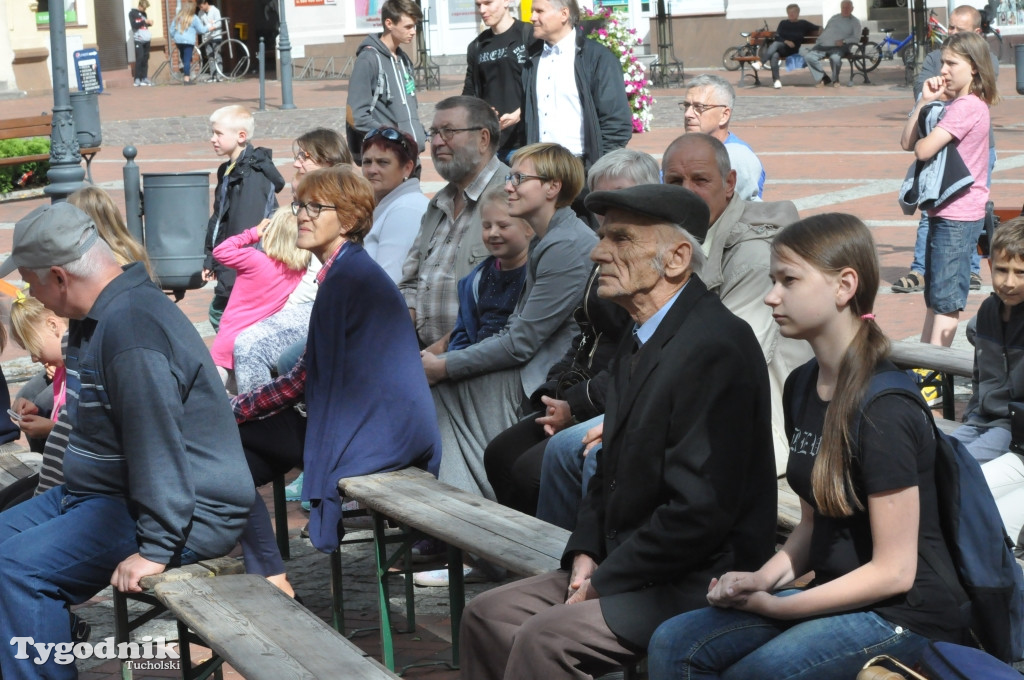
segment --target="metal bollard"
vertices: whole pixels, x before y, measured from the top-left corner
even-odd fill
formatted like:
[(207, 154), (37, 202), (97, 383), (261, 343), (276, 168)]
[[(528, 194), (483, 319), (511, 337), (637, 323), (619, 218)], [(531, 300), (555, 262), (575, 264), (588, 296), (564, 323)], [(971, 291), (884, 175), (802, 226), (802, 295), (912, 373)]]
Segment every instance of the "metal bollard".
[(129, 144), (123, 148), (123, 155), (127, 161), (123, 168), (123, 178), (125, 201), (125, 207), (127, 228), (132, 237), (139, 243), (144, 245), (144, 233), (142, 220), (143, 210), (143, 197), (141, 192), (140, 173), (139, 168), (134, 161), (137, 155), (137, 148)]
[(1018, 94), (1024, 95), (1024, 44), (1017, 44), (1015, 48), (1016, 85), (1016, 90)]
[(266, 111), (265, 90), (265, 47), (264, 36), (259, 37), (258, 59), (259, 63), (259, 111)]

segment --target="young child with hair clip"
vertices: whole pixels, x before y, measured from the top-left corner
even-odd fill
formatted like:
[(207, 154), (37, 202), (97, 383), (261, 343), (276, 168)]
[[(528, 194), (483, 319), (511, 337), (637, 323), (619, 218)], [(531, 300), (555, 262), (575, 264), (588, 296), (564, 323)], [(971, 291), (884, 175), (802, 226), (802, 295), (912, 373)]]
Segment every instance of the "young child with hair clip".
[[(898, 370), (888, 359), (889, 342), (871, 313), (879, 285), (879, 265), (871, 233), (858, 218), (842, 214), (824, 214), (801, 220), (781, 231), (772, 242), (771, 271), (774, 286), (765, 298), (784, 337), (807, 340), (815, 358), (793, 372), (786, 384), (784, 398), (787, 431), (792, 442), (786, 476), (801, 500), (801, 520), (781, 549), (755, 573), (729, 572), (710, 582), (707, 599), (711, 607), (680, 615), (659, 626), (649, 645), (649, 677), (653, 680), (684, 678), (805, 678), (845, 680), (853, 678), (868, 659), (884, 652), (914, 666), (930, 639), (963, 644), (967, 623), (960, 608), (967, 595), (951, 591), (919, 553), (926, 546), (954, 570), (940, 527), (935, 476), (936, 443), (930, 413), (911, 394), (883, 393), (864, 408), (862, 402), (875, 373)], [(807, 588), (793, 587), (793, 581), (813, 570), (815, 577)]]
[(297, 220), (290, 207), (279, 208), (270, 219), (222, 242), (214, 249), (213, 254), (218, 263), (238, 271), (232, 294), (222, 317), (220, 327), (211, 349), (211, 355), (227, 386), (232, 365), (235, 337), (244, 329), (280, 311), (304, 274), (311, 256), (309, 251), (297, 248)]
[[(64, 360), (61, 341), (68, 327), (67, 321), (46, 308), (38, 299), (19, 292), (11, 306), (10, 317), (11, 336), (18, 345), (30, 353), (32, 360), (43, 365), (52, 390), (52, 406), (45, 415), (37, 403), (27, 396), (18, 396), (11, 407), (12, 419), (25, 434), (33, 451), (41, 451), (65, 402), (66, 386)], [(45, 399), (48, 407), (50, 399)]]

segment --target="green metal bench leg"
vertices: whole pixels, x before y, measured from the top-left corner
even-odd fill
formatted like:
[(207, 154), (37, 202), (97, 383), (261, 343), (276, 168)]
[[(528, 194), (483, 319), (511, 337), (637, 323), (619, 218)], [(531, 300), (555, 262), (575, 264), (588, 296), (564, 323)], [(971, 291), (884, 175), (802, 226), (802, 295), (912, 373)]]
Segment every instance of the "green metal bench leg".
[(273, 493), (275, 524), (275, 536), (282, 559), (286, 560), (290, 560), (289, 534), (288, 530), (287, 509), (285, 497), (285, 490), (284, 475), (276, 477), (273, 481)]
[(392, 633), (390, 618), (387, 582), (385, 520), (383, 516), (377, 513), (373, 513), (374, 529), (374, 541), (379, 603), (379, 612), (382, 658), (384, 665), (391, 671), (395, 671), (394, 653)]
[(452, 668), (459, 669), (459, 647), (460, 643), (459, 634), (462, 613), (465, 605), (465, 597), (462, 550), (449, 544), (448, 552), (449, 592), (451, 623), (452, 653)]
[(332, 611), (332, 625), (340, 634), (345, 635), (344, 607), (343, 598), (343, 570), (339, 548), (330, 554), (331, 579)]

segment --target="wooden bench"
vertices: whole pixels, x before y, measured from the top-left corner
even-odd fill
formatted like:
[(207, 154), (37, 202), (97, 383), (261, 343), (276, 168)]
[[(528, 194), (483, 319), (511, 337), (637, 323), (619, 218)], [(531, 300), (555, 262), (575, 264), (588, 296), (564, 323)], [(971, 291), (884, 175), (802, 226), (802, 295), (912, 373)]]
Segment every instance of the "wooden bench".
[[(143, 591), (139, 593), (123, 593), (113, 588), (114, 628), (115, 643), (126, 643), (130, 641), (131, 632), (167, 610), (154, 592), (160, 584), (209, 579), (216, 576), (244, 573), (244, 567), (241, 561), (234, 558), (223, 557), (209, 560), (202, 560), (196, 563), (168, 570), (159, 574), (144, 577), (139, 581)], [(188, 649), (187, 638), (181, 637), (181, 661), (184, 680), (208, 677), (207, 670), (212, 672), (216, 671), (219, 678), (219, 663), (212, 660), (203, 664), (192, 671)], [(133, 618), (129, 618), (128, 601), (138, 602), (150, 607)], [(132, 676), (132, 670), (122, 661), (122, 679), (129, 680)]]
[(947, 348), (918, 342), (898, 341), (892, 343), (892, 351), (891, 360), (899, 367), (904, 369), (925, 368), (940, 372), (943, 398), (943, 417), (951, 421), (955, 419), (955, 413), (953, 376), (973, 378), (973, 354), (971, 350)]
[(218, 664), (226, 662), (248, 680), (319, 680), (327, 678), (342, 678), (346, 680), (385, 680), (399, 677), (382, 666), (308, 610), (259, 575), (236, 575), (210, 579), (193, 579), (163, 582), (155, 586), (155, 594), (164, 607), (173, 613), (178, 622), (182, 669), (187, 668), (187, 638), (194, 636), (213, 651)]
[[(464, 550), (520, 576), (540, 575), (558, 568), (570, 532), (479, 496), (440, 482), (427, 472), (412, 468), (339, 480), (339, 491), (343, 497), (358, 501), (373, 514), (379, 590), (380, 631), (385, 665), (394, 670), (394, 662), (387, 588), (388, 569), (402, 556), (408, 556), (412, 542), (426, 535), (446, 542), (449, 547), (450, 604), (453, 665), (457, 666), (459, 651), (459, 626), (465, 602), (462, 565)], [(387, 553), (387, 544), (397, 542), (385, 534), (385, 517), (394, 520), (402, 528), (401, 545), (390, 557)], [(411, 605), (411, 579), (406, 575), (407, 606)]]
[[(0, 140), (21, 139), (37, 137), (50, 137), (52, 129), (52, 114), (46, 113), (37, 116), (0, 120)], [(9, 166), (35, 162), (48, 162), (50, 158), (49, 153), (0, 158), (0, 166)], [(86, 174), (89, 182), (92, 183), (91, 170), (91, 163), (95, 155), (100, 151), (101, 147), (80, 148), (79, 153), (86, 162)]]
[(38, 481), (38, 476), (41, 466), (41, 457), (37, 454), (26, 452), (22, 454), (14, 453), (0, 453), (0, 496), (3, 500), (4, 505), (9, 506), (32, 497)]

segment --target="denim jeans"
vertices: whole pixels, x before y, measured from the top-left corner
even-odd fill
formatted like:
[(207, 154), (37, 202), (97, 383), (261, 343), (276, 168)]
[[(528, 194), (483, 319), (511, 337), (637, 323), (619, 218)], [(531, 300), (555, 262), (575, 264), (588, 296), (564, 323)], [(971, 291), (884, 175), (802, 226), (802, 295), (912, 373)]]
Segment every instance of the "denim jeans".
[(984, 219), (973, 221), (950, 220), (930, 215), (926, 256), (926, 275), (924, 295), (926, 306), (936, 314), (947, 314), (964, 309), (969, 292), (970, 259), (984, 225)]
[(550, 438), (544, 451), (536, 516), (540, 519), (572, 531), (575, 527), (576, 519), (581, 499), (585, 495), (588, 483), (596, 469), (596, 462), (599, 445), (592, 449), (586, 457), (582, 456), (583, 448), (582, 439), (588, 430), (603, 422), (603, 415), (562, 430)]
[(1008, 451), (1011, 440), (1011, 431), (1002, 427), (984, 427), (966, 424), (954, 431), (950, 434), (963, 443), (974, 458), (982, 464), (1000, 457)]
[[(928, 219), (926, 211), (922, 211), (917, 231), (915, 243), (913, 260), (910, 268), (912, 272), (925, 273), (925, 257), (928, 229)], [(971, 260), (971, 273), (980, 275), (980, 256), (975, 248), (972, 253)], [(991, 186), (992, 173), (996, 160), (996, 152), (994, 148), (990, 148), (989, 157), (989, 169), (987, 186)]]
[(926, 638), (888, 622), (873, 612), (856, 612), (800, 621), (777, 621), (742, 611), (709, 607), (677, 616), (665, 622), (655, 631), (648, 649), (649, 680), (684, 680), (720, 678), (731, 680), (757, 680), (761, 678), (776, 680), (851, 680), (867, 660), (879, 654), (889, 654), (912, 666), (917, 663), (928, 642)]
[(75, 664), (55, 664), (52, 653), (45, 664), (36, 666), (34, 653), (27, 659), (15, 659), (15, 647), (8, 645), (13, 637), (32, 637), (36, 643), (71, 643), (71, 630), (66, 606), (86, 601), (109, 584), (113, 571), (121, 561), (138, 551), (135, 522), (122, 499), (97, 494), (82, 496), (67, 494), (65, 486), (58, 486), (0, 514), (0, 674), (5, 680), (77, 678)]
[[(926, 211), (922, 211), (917, 231), (915, 243), (913, 260), (910, 269), (912, 271), (921, 274), (925, 274), (925, 256), (928, 232), (928, 216)], [(980, 269), (981, 257), (975, 248), (971, 256), (971, 274), (980, 274)]]
[(780, 79), (780, 75), (779, 66), (780, 60), (784, 62), (785, 58), (798, 52), (798, 48), (791, 48), (782, 40), (772, 42), (765, 52), (763, 57), (764, 61), (769, 63), (771, 68), (773, 81)]

